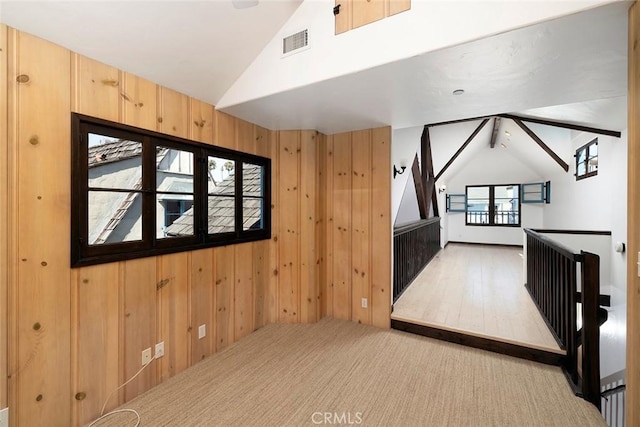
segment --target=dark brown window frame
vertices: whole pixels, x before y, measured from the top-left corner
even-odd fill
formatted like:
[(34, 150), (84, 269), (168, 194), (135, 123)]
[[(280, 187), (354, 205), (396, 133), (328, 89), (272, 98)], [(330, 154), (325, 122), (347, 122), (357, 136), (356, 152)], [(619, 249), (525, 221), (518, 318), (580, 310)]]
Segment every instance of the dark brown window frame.
[[(489, 208), (488, 215), (489, 223), (477, 223), (469, 222), (469, 211), (465, 208), (465, 225), (468, 226), (493, 227), (521, 227), (522, 219), (522, 202), (520, 193), (521, 189), (521, 184), (488, 184), (486, 185), (467, 185), (465, 188), (465, 196), (467, 200), (467, 206), (468, 204), (468, 189), (471, 188), (489, 187)], [(495, 223), (495, 187), (510, 187), (508, 186), (518, 187), (518, 224), (505, 224)]]
[[(575, 175), (576, 181), (598, 175), (598, 166), (594, 171), (588, 172), (589, 148), (594, 145), (598, 147), (598, 138), (594, 138), (593, 140), (577, 149), (574, 156), (575, 158)], [(585, 159), (584, 163), (585, 169), (585, 173), (580, 175), (578, 174), (579, 158), (579, 154), (581, 151), (585, 151)], [(597, 159), (599, 156), (599, 149), (596, 157)]]
[[(71, 114), (72, 135), (71, 226), (71, 267), (77, 267), (173, 253), (261, 240), (271, 239), (271, 159), (230, 149), (196, 142), (173, 136), (75, 113)], [(89, 170), (88, 161), (88, 133), (97, 133), (129, 140), (142, 141), (142, 189), (138, 191), (142, 196), (142, 240), (130, 242), (107, 243), (99, 245), (89, 245), (88, 202), (89, 189), (88, 182)], [(193, 236), (158, 239), (155, 232), (156, 213), (156, 149), (158, 145), (192, 152), (194, 156)], [(209, 156), (224, 158), (235, 161), (235, 232), (208, 234), (207, 222), (208, 218), (207, 163)], [(263, 181), (262, 228), (243, 230), (242, 221), (243, 182), (242, 177), (244, 163), (260, 166), (263, 171)]]

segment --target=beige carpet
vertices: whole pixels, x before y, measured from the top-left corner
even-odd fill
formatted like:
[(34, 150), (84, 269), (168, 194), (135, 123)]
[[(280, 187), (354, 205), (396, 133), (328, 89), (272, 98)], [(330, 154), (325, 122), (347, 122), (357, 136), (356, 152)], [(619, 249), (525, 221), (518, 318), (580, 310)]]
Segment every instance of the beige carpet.
[[(573, 395), (559, 368), (500, 355), (395, 331), (387, 331), (335, 319), (325, 319), (314, 325), (269, 325), (124, 405), (140, 412), (143, 426), (306, 426), (321, 425), (410, 426), (599, 426), (606, 425), (595, 407)], [(132, 414), (117, 414), (97, 425), (104, 426), (122, 426), (135, 419)]]

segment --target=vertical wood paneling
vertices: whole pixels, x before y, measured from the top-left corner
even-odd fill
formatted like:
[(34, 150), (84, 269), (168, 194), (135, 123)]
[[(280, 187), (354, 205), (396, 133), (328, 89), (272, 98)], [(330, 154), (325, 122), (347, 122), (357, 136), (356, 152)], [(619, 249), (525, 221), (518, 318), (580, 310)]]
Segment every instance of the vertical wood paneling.
[(351, 29), (351, 16), (352, 0), (335, 0), (335, 6), (340, 5), (340, 11), (338, 15), (335, 15), (335, 35), (340, 34), (347, 31)]
[(123, 123), (142, 128), (152, 130), (157, 130), (157, 87), (154, 83), (128, 73), (123, 73), (123, 86), (120, 95), (124, 102), (124, 106)]
[(318, 281), (319, 265), (319, 250), (316, 232), (318, 217), (318, 206), (317, 199), (318, 195), (317, 158), (317, 131), (302, 131), (300, 144), (300, 233), (300, 318), (302, 322), (314, 323), (319, 319), (319, 285)]
[(228, 148), (232, 149), (236, 149), (236, 118), (225, 113), (215, 110), (215, 118), (216, 126), (215, 124), (216, 137), (214, 143), (216, 146)]
[(254, 310), (253, 297), (253, 285), (252, 281), (253, 269), (252, 254), (253, 256), (253, 247), (251, 243), (234, 245), (235, 259), (234, 300), (234, 314), (235, 342), (253, 331)]
[[(119, 359), (120, 351), (119, 295), (119, 273), (118, 264), (108, 264), (75, 270), (72, 275), (71, 291), (72, 311), (72, 352), (73, 394), (84, 398), (74, 400), (72, 423), (83, 425), (93, 420), (100, 411), (107, 397), (120, 383)], [(71, 82), (71, 110), (79, 113), (114, 121), (119, 121), (121, 113), (120, 79), (121, 73), (117, 69), (76, 54), (71, 54), (72, 77)], [(119, 405), (117, 396), (113, 396), (106, 409), (111, 409)]]
[(236, 136), (236, 142), (235, 146), (237, 150), (248, 153), (252, 154), (256, 154), (257, 149), (256, 136), (256, 126), (251, 123), (244, 121), (245, 120), (236, 119), (236, 126), (235, 130)]
[(253, 302), (254, 306), (253, 313), (253, 326), (254, 330), (264, 326), (269, 323), (267, 302), (269, 289), (269, 273), (270, 245), (269, 241), (252, 242), (252, 255), (251, 257), (253, 265), (252, 284), (253, 282)]
[(359, 323), (370, 324), (370, 308), (362, 308), (362, 298), (370, 299), (371, 272), (370, 231), (371, 193), (371, 130), (352, 132), (352, 199), (351, 203), (352, 219), (351, 249), (352, 269), (351, 273), (352, 279), (352, 320)]
[(265, 128), (260, 127), (256, 126), (255, 132), (256, 144), (256, 154), (265, 157), (271, 157), (271, 136), (272, 132)]
[(120, 117), (121, 91), (120, 70), (74, 53), (72, 57), (72, 111), (112, 121), (118, 121)]
[[(106, 394), (141, 369), (141, 351), (164, 339), (166, 355), (153, 363), (111, 400), (109, 407), (126, 401), (270, 321), (313, 322), (325, 315), (364, 321), (369, 312), (357, 310), (363, 294), (370, 295), (370, 320), (376, 325), (389, 327), (390, 255), (384, 232), (390, 239), (389, 208), (389, 129), (325, 137), (313, 131), (270, 131), (219, 112), (210, 105), (72, 53), (38, 39), (0, 26), (0, 56), (9, 51), (7, 103), (0, 112), (0, 138), (7, 139), (0, 152), (0, 202), (7, 207), (7, 223), (0, 223), (2, 236), (11, 235), (0, 244), (0, 275), (8, 274), (9, 327), (9, 398), (13, 423), (21, 425), (79, 425), (95, 418)], [(272, 157), (272, 240), (114, 263), (74, 270), (68, 268), (70, 110), (261, 155)], [(354, 275), (354, 264), (361, 275), (368, 263), (373, 281), (370, 286)], [(362, 148), (359, 138), (371, 134), (373, 146)], [(199, 341), (197, 327), (206, 323), (208, 336)], [(84, 400), (73, 400), (75, 393), (86, 393)], [(382, 158), (385, 164), (380, 175), (376, 169)], [(376, 145), (378, 131), (386, 142)], [(5, 71), (4, 63), (0, 63), (0, 77)], [(0, 311), (3, 296), (0, 287)]]
[[(156, 262), (155, 258), (145, 258), (120, 262), (121, 275), (120, 279), (124, 302), (122, 315), (124, 322), (123, 334), (124, 358), (124, 374), (120, 382), (123, 383), (134, 375), (141, 367), (141, 352), (145, 349), (155, 346), (157, 335), (156, 331), (157, 323), (157, 305)], [(157, 381), (157, 371), (156, 362), (152, 362), (137, 378), (126, 386), (121, 401), (129, 400), (156, 385)]]
[(333, 317), (334, 282), (333, 277), (333, 271), (334, 261), (333, 252), (334, 244), (333, 240), (334, 232), (333, 209), (333, 181), (334, 173), (333, 150), (333, 136), (327, 136), (324, 150), (325, 156), (324, 165), (325, 165), (323, 185), (324, 185), (324, 197), (325, 237), (324, 241), (325, 251), (324, 255), (325, 263), (323, 270), (326, 276), (323, 282), (324, 288), (323, 300), (322, 304), (324, 304), (323, 315)]
[(352, 28), (356, 28), (373, 22), (385, 18), (385, 0), (351, 0), (352, 16)]
[(393, 15), (404, 11), (410, 10), (411, 6), (411, 0), (388, 0), (389, 2), (389, 15)]
[(216, 352), (222, 349), (234, 342), (234, 297), (234, 283), (235, 255), (233, 246), (218, 247), (214, 249), (215, 287), (215, 304)]
[(640, 197), (638, 196), (640, 179), (640, 5), (636, 1), (629, 10), (628, 67), (628, 194), (628, 219), (629, 259), (627, 265), (627, 328), (626, 407), (625, 411), (626, 425), (631, 426), (640, 425), (640, 361), (638, 357), (640, 350), (640, 279), (638, 275), (636, 262), (640, 261), (637, 257), (640, 250), (640, 224), (637, 220), (640, 216)]
[[(191, 254), (190, 284), (191, 306), (190, 322), (191, 336), (191, 365), (199, 361), (212, 354), (212, 345), (215, 341), (215, 329), (213, 326), (213, 307), (215, 307), (213, 290), (214, 284), (213, 249), (203, 249), (205, 250), (193, 251)], [(205, 324), (206, 332), (206, 336), (202, 338), (198, 338), (198, 330), (199, 326)]]
[(371, 184), (371, 230), (372, 235), (371, 246), (372, 278), (370, 307), (373, 325), (383, 328), (390, 328), (391, 284), (391, 240), (392, 236), (391, 209), (391, 132), (389, 127), (372, 129)]
[[(4, 408), (8, 405), (7, 371), (8, 355), (8, 285), (10, 276), (9, 255), (10, 228), (7, 226), (10, 222), (11, 211), (9, 203), (9, 165), (8, 120), (8, 103), (0, 101), (0, 406)], [(8, 100), (7, 85), (7, 68), (8, 62), (7, 27), (0, 23), (0, 83), (0, 100)]]
[(70, 277), (69, 261), (70, 143), (69, 115), (71, 94), (69, 84), (71, 78), (70, 53), (66, 50), (30, 35), (10, 30), (9, 81), (13, 122), (9, 126), (17, 157), (17, 163), (12, 171), (17, 199), (14, 227), (17, 233), (17, 252), (11, 255), (19, 260), (16, 280), (11, 282), (12, 306), (11, 321), (14, 325), (10, 375), (12, 422), (18, 425), (66, 425), (70, 422), (71, 394), (70, 345)]
[(300, 131), (281, 131), (278, 150), (279, 160), (279, 183), (280, 187), (279, 198), (280, 205), (287, 208), (279, 211), (279, 229), (278, 290), (278, 298), (279, 304), (278, 321), (295, 323), (299, 321), (300, 287), (300, 249), (299, 245), (300, 191), (299, 173), (300, 157)]
[(190, 366), (190, 345), (191, 341), (189, 299), (190, 277), (190, 252), (182, 252), (174, 254), (165, 255), (158, 258), (157, 286), (160, 299), (159, 333), (155, 342), (164, 341), (165, 356), (156, 361), (159, 366), (161, 382)]
[(280, 132), (273, 132), (271, 135), (270, 156), (272, 163), (271, 190), (272, 190), (271, 221), (271, 238), (269, 244), (269, 279), (268, 298), (267, 305), (269, 322), (277, 322), (279, 315), (278, 285), (279, 283), (279, 242), (280, 235), (279, 218), (280, 194), (279, 175), (280, 177), (279, 146)]
[[(72, 361), (77, 370), (77, 378), (73, 391), (73, 395), (83, 394), (87, 396), (80, 400), (74, 400), (77, 414), (74, 424), (85, 425), (92, 421), (100, 411), (107, 397), (120, 384), (119, 365), (119, 335), (120, 329), (118, 313), (119, 307), (119, 273), (118, 264), (107, 264), (79, 269), (75, 275), (77, 280), (74, 284), (75, 319), (77, 356)], [(118, 398), (115, 394), (110, 400), (106, 410), (110, 410), (118, 406)]]
[(352, 239), (351, 208), (352, 194), (351, 133), (344, 133), (333, 136), (333, 216), (333, 314), (335, 318), (351, 320), (352, 302), (352, 278), (351, 273), (352, 269), (351, 250)]
[(395, 14), (406, 11), (411, 9), (411, 0), (336, 0), (335, 5), (341, 4), (340, 13), (335, 16), (335, 35), (339, 34), (377, 21)]
[(190, 102), (187, 96), (167, 88), (163, 87), (158, 87), (158, 131), (171, 135), (188, 138), (190, 129), (188, 122), (190, 114), (189, 113)]
[(191, 116), (190, 121), (190, 131), (189, 138), (193, 140), (208, 143), (213, 143), (214, 139), (214, 107), (211, 105), (201, 101), (191, 98), (189, 99)]

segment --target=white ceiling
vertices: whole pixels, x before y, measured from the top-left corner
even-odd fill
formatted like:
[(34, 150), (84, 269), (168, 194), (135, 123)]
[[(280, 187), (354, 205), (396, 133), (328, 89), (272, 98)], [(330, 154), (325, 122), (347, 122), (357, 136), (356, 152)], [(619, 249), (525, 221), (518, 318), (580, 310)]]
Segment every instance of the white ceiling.
[(76, 52), (215, 105), (225, 92), (274, 36), (303, 0), (261, 0), (255, 8), (235, 9), (231, 0), (184, 1), (10, 1), (0, 0), (0, 22), (56, 43)]
[[(224, 111), (271, 129), (290, 129), (309, 128), (329, 133), (386, 125), (400, 128), (456, 119), (508, 112), (520, 113), (621, 130), (626, 127), (627, 17), (628, 2), (619, 2), (584, 12), (396, 62), (235, 105), (225, 106)], [(52, 41), (80, 53), (195, 97), (215, 104), (295, 11), (301, 0), (261, 0), (258, 7), (239, 10), (233, 8), (230, 0), (212, 1), (85, 1), (1, 1), (0, 22)], [(452, 96), (452, 90), (461, 88), (466, 92), (460, 96)]]
[[(270, 128), (310, 128), (330, 133), (390, 124), (396, 129), (431, 123), (508, 112), (521, 112), (545, 107), (624, 97), (627, 92), (627, 3), (618, 2), (587, 11), (410, 58), (231, 106), (222, 106), (224, 111)], [(615, 117), (608, 121), (609, 114), (601, 114), (607, 103), (596, 103), (590, 108), (563, 108), (563, 113), (570, 113), (570, 120), (605, 127), (614, 126), (619, 129), (620, 119)], [(451, 95), (454, 89), (465, 89), (462, 96)], [(538, 111), (554, 118), (552, 108)]]

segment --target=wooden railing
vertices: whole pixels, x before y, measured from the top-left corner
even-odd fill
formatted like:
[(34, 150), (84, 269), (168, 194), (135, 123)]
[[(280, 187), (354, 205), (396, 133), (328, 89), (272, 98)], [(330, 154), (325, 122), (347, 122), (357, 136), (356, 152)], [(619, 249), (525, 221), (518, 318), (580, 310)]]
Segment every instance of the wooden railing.
[(395, 302), (408, 286), (436, 254), (440, 249), (440, 217), (435, 217), (427, 220), (423, 220), (394, 229), (394, 262), (393, 285), (393, 301)]
[(601, 379), (601, 412), (606, 422), (609, 427), (625, 427), (625, 402), (626, 398), (625, 369)]
[[(576, 392), (600, 409), (599, 327), (598, 311), (599, 307), (599, 256), (585, 251), (577, 253), (539, 233), (526, 229), (526, 248), (527, 276), (525, 285), (559, 344), (566, 352), (564, 369)], [(582, 329), (577, 329), (577, 302), (582, 302)], [(577, 294), (577, 271), (579, 263), (581, 271), (581, 293)]]

